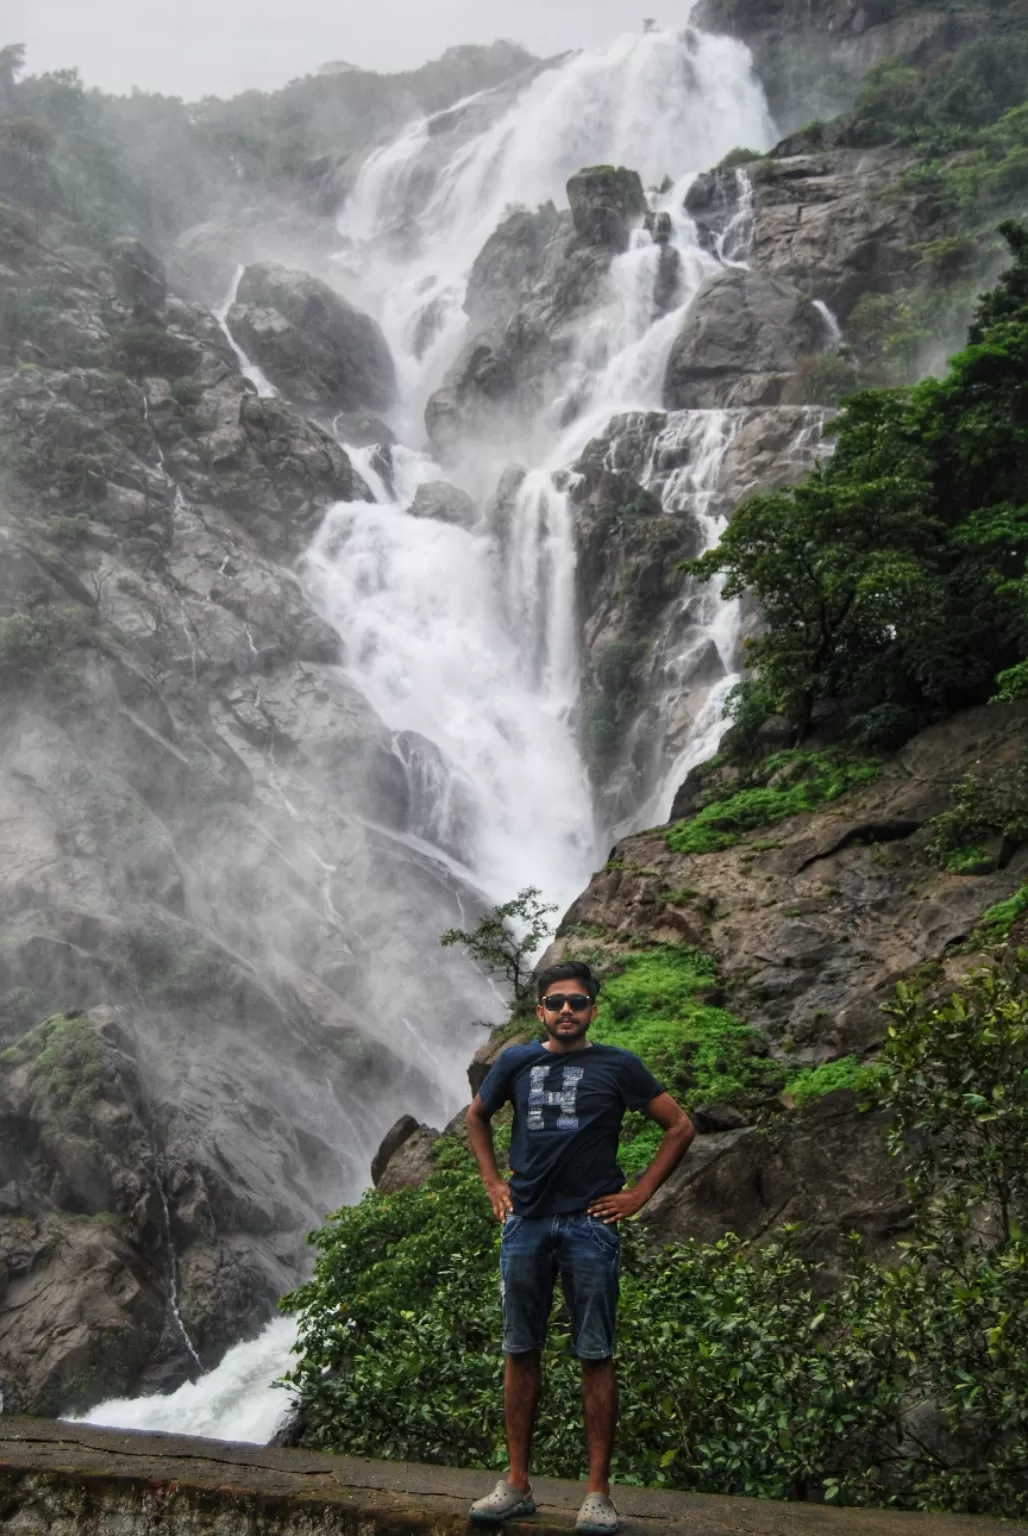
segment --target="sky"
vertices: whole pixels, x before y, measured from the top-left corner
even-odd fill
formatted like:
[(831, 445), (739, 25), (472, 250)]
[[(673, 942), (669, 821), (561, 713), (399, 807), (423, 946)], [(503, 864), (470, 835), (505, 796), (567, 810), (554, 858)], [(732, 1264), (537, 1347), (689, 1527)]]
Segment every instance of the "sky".
[(499, 37), (510, 38), (543, 55), (576, 47), (605, 44), (618, 34), (640, 28), (646, 15), (662, 26), (682, 26), (690, 8), (689, 0), (2, 0), (0, 44), (25, 43), (29, 73), (78, 66), (86, 84), (124, 93), (135, 87), (194, 99), (206, 94), (229, 95), (249, 88), (274, 89), (332, 59), (382, 71), (411, 69), (458, 43), (488, 43)]

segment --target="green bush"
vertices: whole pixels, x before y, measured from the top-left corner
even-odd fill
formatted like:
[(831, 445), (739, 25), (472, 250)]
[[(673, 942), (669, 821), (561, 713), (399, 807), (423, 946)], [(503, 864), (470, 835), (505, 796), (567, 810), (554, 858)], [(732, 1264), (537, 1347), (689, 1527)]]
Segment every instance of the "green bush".
[(722, 850), (739, 842), (749, 832), (834, 801), (849, 791), (877, 778), (883, 769), (880, 760), (854, 758), (830, 749), (818, 754), (792, 749), (769, 756), (751, 770), (743, 787), (732, 794), (703, 805), (694, 815), (673, 825), (666, 834), (668, 848), (675, 853), (703, 854)]
[(980, 865), (983, 858), (982, 844), (997, 836), (1014, 845), (1028, 840), (1028, 749), (1015, 762), (994, 767), (976, 767), (951, 789), (952, 806), (932, 821), (933, 837), (927, 849), (930, 858), (951, 872), (962, 873)]
[(741, 146), (732, 149), (716, 166), (716, 170), (726, 172), (745, 166), (763, 158), (762, 152), (752, 150)]

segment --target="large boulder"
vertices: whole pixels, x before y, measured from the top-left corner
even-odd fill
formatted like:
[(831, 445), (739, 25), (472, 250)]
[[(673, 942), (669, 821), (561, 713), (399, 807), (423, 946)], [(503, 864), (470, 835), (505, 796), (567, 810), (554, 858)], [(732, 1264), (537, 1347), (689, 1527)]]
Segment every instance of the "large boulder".
[(414, 500), (408, 510), (410, 516), (433, 520), (470, 530), (478, 520), (478, 511), (474, 502), (467, 493), (445, 481), (425, 482), (417, 489)]
[(164, 306), (167, 297), (168, 287), (166, 271), (161, 260), (139, 240), (131, 237), (121, 237), (112, 244), (111, 258), (120, 293), (144, 316), (150, 316)]
[(742, 268), (728, 268), (705, 280), (687, 313), (670, 355), (665, 378), (665, 405), (673, 410), (779, 404), (787, 397), (789, 383), (802, 360), (821, 352), (825, 337), (824, 321), (813, 302), (787, 281)]
[(385, 339), (377, 323), (312, 275), (269, 262), (246, 268), (227, 322), (236, 340), (282, 392), (311, 409), (334, 412), (381, 411), (392, 405), (396, 388), (395, 368)]
[(571, 177), (566, 187), (576, 233), (583, 242), (592, 245), (610, 247), (618, 252), (628, 248), (632, 227), (642, 222), (648, 207), (641, 180), (637, 172), (623, 167), (604, 166), (586, 168)]

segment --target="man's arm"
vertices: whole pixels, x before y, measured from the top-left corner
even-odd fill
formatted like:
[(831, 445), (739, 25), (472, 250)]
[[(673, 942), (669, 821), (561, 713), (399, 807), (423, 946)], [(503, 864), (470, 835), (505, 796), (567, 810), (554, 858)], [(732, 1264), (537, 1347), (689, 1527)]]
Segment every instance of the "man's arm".
[(476, 1095), (467, 1113), (466, 1122), (468, 1142), (477, 1164), (488, 1196), (497, 1220), (503, 1222), (513, 1209), (507, 1182), (500, 1175), (496, 1161), (491, 1125), (492, 1113), (483, 1102), (480, 1096)]
[(601, 1196), (589, 1208), (589, 1213), (609, 1224), (633, 1215), (640, 1210), (677, 1167), (695, 1136), (693, 1123), (669, 1093), (663, 1092), (649, 1102), (645, 1111), (665, 1132), (653, 1161), (632, 1187), (613, 1194)]

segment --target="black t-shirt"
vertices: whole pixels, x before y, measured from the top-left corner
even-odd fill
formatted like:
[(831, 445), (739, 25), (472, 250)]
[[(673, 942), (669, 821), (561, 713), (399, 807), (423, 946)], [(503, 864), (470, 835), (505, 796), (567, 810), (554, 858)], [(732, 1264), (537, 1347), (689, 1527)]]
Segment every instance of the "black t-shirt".
[(509, 1048), (498, 1058), (478, 1092), (490, 1114), (509, 1101), (515, 1109), (510, 1154), (512, 1173), (510, 1188), (515, 1213), (528, 1218), (582, 1211), (597, 1197), (622, 1189), (626, 1179), (617, 1163), (618, 1140), (625, 1109), (641, 1110), (665, 1090), (639, 1058), (625, 1050), (597, 1043), (575, 1052), (550, 1053), (540, 1041)]

